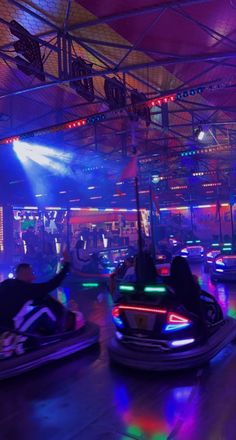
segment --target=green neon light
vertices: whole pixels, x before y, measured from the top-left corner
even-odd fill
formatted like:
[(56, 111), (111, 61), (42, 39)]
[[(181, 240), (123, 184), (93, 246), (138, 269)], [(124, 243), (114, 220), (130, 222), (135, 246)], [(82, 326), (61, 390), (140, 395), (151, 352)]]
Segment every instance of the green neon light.
[(200, 243), (202, 241), (200, 240), (196, 240), (196, 243)]
[(166, 288), (161, 286), (147, 286), (144, 288), (144, 292), (150, 293), (154, 292), (161, 293), (166, 293)]
[(120, 285), (119, 288), (119, 290), (124, 291), (133, 291), (135, 290), (134, 286), (126, 285)]
[(212, 247), (214, 247), (219, 246), (219, 243), (212, 243)]
[(191, 240), (186, 242), (188, 244), (192, 244), (194, 242)]
[(223, 243), (224, 246), (232, 246), (232, 243)]
[(84, 282), (86, 283), (82, 283), (82, 287), (99, 287), (99, 283), (93, 282)]
[(230, 251), (233, 249), (230, 247), (223, 247), (223, 249), (221, 250), (226, 251)]

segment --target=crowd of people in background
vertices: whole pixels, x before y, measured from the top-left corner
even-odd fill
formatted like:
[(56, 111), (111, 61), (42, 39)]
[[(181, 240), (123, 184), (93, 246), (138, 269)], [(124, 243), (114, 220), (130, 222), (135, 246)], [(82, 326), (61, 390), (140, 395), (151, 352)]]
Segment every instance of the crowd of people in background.
[(120, 231), (115, 229), (98, 227), (94, 225), (90, 227), (84, 226), (78, 226), (75, 228), (70, 227), (69, 231), (65, 228), (49, 230), (45, 225), (35, 225), (35, 227), (29, 225), (26, 230), (16, 230), (14, 236), (13, 263), (16, 264), (28, 260), (35, 268), (36, 272), (40, 277), (49, 276), (56, 270), (61, 251), (66, 244), (71, 254), (73, 268), (77, 271), (85, 271), (91, 273), (97, 273), (104, 269), (104, 266), (98, 253), (105, 250), (108, 251), (113, 248), (118, 248), (124, 246), (129, 247), (129, 238), (118, 235)]
[(71, 249), (76, 248), (79, 242), (83, 241), (84, 245), (84, 249), (96, 250), (122, 246), (128, 246), (130, 242), (129, 237), (123, 237), (119, 235), (119, 230), (106, 229), (94, 227), (92, 228), (84, 227), (78, 228), (68, 233), (63, 231), (54, 231), (54, 233), (49, 232), (44, 228), (39, 228), (36, 230), (33, 226), (29, 226), (26, 230), (20, 232), (16, 230), (14, 237), (14, 255), (18, 256), (26, 254), (31, 257), (37, 256), (41, 251), (45, 254), (53, 254), (61, 252), (57, 247), (57, 243), (61, 246), (68, 244)]

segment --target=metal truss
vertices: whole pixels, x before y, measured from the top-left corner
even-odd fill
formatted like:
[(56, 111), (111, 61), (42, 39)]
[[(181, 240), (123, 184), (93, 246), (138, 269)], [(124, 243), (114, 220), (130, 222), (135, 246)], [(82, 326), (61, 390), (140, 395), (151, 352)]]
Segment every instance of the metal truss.
[[(34, 84), (28, 81), (21, 89), (8, 92), (0, 92), (0, 98), (6, 98), (21, 95), (26, 95), (30, 92), (48, 89), (81, 79), (102, 77), (112, 74), (124, 81), (128, 91), (132, 89), (129, 83), (129, 78), (133, 78), (141, 84), (146, 87), (147, 91), (154, 96), (160, 94), (160, 90), (150, 81), (139, 74), (139, 70), (182, 65), (203, 62), (209, 64), (201, 72), (193, 76), (183, 83), (175, 91), (181, 90), (186, 86), (200, 79), (207, 73), (222, 64), (231, 67), (236, 67), (229, 61), (236, 58), (236, 42), (230, 38), (212, 29), (195, 19), (186, 11), (184, 7), (205, 3), (212, 3), (214, 0), (169, 0), (155, 5), (132, 9), (122, 13), (118, 13), (69, 26), (71, 0), (67, 0), (67, 5), (63, 25), (59, 27), (51, 21), (23, 4), (18, 0), (8, 0), (10, 4), (14, 4), (18, 8), (48, 26), (49, 30), (33, 37), (45, 51), (46, 61), (44, 62), (46, 82)], [(202, 53), (181, 56), (174, 53), (163, 53), (157, 50), (139, 48), (143, 39), (158, 21), (162, 13), (168, 9), (183, 17), (197, 26), (216, 39), (216, 44), (220, 41), (224, 42), (230, 50), (225, 51), (217, 51), (213, 53)], [(154, 18), (151, 24), (138, 39), (134, 45), (115, 43), (92, 38), (77, 37), (76, 31), (97, 26), (103, 24), (111, 24), (123, 19), (130, 19), (147, 15), (152, 13)], [(94, 57), (101, 65), (100, 69), (93, 70), (91, 74), (76, 78), (71, 77), (70, 63), (74, 55), (72, 48), (73, 43), (76, 48), (82, 47), (86, 52)], [(188, 112), (194, 119), (198, 113), (211, 112), (206, 117), (206, 121), (211, 121), (218, 111), (236, 111), (235, 107), (224, 105), (212, 106), (207, 103), (185, 100), (176, 103), (178, 107), (174, 110), (169, 110), (170, 115)], [(136, 63), (132, 65), (124, 65), (126, 59), (133, 51), (145, 52), (148, 56), (158, 55), (159, 59), (146, 62)], [(115, 62), (102, 53), (102, 48), (107, 46), (127, 50), (126, 54), (121, 57), (119, 61)], [(192, 121), (188, 123), (170, 125), (167, 137), (173, 135), (180, 138), (185, 142), (192, 138), (175, 129), (188, 126), (192, 130)], [(5, 51), (12, 47), (12, 43), (0, 47), (0, 58), (14, 67), (16, 60)], [(46, 70), (52, 53), (56, 54), (58, 69), (57, 74), (53, 74)], [(62, 108), (63, 112), (69, 114), (75, 111), (77, 116), (80, 107), (86, 106), (87, 113), (90, 103), (79, 102), (78, 105)], [(92, 105), (98, 105), (102, 102), (105, 103), (105, 98), (97, 94), (95, 100)], [(41, 118), (59, 111), (47, 108), (47, 112)], [(154, 121), (152, 126), (162, 130), (162, 125)], [(0, 23), (8, 27), (8, 22), (0, 17)], [(46, 41), (50, 35), (54, 37), (53, 42)], [(101, 52), (97, 49), (97, 45), (101, 48)], [(31, 70), (38, 74), (37, 69)], [(31, 100), (35, 95), (31, 94)], [(92, 46), (96, 45), (96, 49)]]

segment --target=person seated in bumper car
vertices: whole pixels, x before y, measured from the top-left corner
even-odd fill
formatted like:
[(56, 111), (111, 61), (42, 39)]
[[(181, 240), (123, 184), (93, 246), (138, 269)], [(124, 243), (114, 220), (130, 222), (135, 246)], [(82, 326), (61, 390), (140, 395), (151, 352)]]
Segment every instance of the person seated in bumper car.
[(165, 282), (174, 292), (175, 297), (179, 304), (198, 317), (202, 335), (203, 340), (207, 338), (207, 325), (204, 312), (203, 305), (201, 299), (201, 289), (198, 283), (197, 277), (193, 275), (186, 259), (180, 256), (175, 256), (171, 264), (170, 271), (170, 276), (165, 277)]
[(77, 241), (75, 246), (71, 253), (72, 259), (72, 268), (79, 271), (84, 271), (84, 266), (89, 263), (90, 259), (90, 258), (87, 252), (84, 248), (84, 241), (79, 239)]
[(132, 281), (134, 277), (135, 272), (134, 269), (134, 259), (131, 255), (125, 259), (123, 263), (118, 264), (116, 268), (111, 274), (109, 278), (109, 289), (112, 295), (114, 294), (116, 287), (116, 282), (119, 281), (123, 280), (128, 281)]
[(101, 265), (101, 260), (99, 254), (95, 252), (91, 255), (89, 260), (87, 264), (83, 266), (83, 271), (89, 273), (93, 274), (100, 273), (102, 272), (104, 268), (102, 264)]
[(60, 285), (68, 272), (70, 267), (70, 261), (68, 251), (63, 251), (63, 267), (61, 271), (49, 281), (41, 283), (32, 283), (35, 279), (31, 266), (27, 263), (22, 263), (17, 266), (15, 279), (8, 279), (3, 281), (0, 285), (0, 332), (6, 330), (17, 330), (23, 332), (27, 332), (49, 334), (77, 329), (84, 324), (82, 314), (72, 312), (66, 308), (59, 302), (48, 294)]
[(135, 258), (129, 257), (126, 259), (122, 265), (118, 266), (116, 270), (111, 274), (109, 284), (110, 291), (112, 295), (114, 300), (117, 300), (120, 295), (120, 293), (116, 295), (116, 286), (117, 282), (135, 282), (143, 284), (148, 283), (163, 283), (162, 278), (158, 276), (156, 269), (155, 264), (152, 257), (150, 253), (146, 251), (136, 254)]

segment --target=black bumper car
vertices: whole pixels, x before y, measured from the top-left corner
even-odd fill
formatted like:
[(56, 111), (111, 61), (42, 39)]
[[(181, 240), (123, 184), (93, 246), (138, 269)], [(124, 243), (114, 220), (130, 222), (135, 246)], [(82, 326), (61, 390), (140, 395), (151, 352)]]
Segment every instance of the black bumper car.
[(88, 266), (80, 270), (77, 269), (72, 267), (71, 272), (71, 276), (72, 280), (74, 279), (82, 284), (83, 287), (97, 287), (101, 286), (106, 285), (109, 278), (114, 269), (114, 266), (109, 266), (105, 267), (93, 268)]
[(224, 318), (220, 307), (214, 298), (207, 293), (203, 292), (201, 298), (206, 318), (207, 332), (207, 338), (204, 338), (199, 318), (185, 309), (173, 299), (173, 294), (165, 285), (149, 285), (143, 286), (134, 284), (120, 284), (119, 289), (122, 295), (113, 308), (112, 315), (116, 330), (114, 335), (109, 344), (109, 353), (112, 360), (125, 366), (147, 370), (166, 371), (196, 367), (207, 362), (236, 337), (236, 321), (231, 318)]
[(182, 257), (187, 258), (190, 263), (198, 263), (203, 261), (204, 259), (204, 247), (200, 244), (200, 240), (190, 240), (186, 242), (186, 246), (185, 247), (181, 249), (180, 254)]
[(204, 261), (204, 269), (205, 273), (213, 272), (211, 271), (214, 266), (216, 258), (221, 254), (226, 255), (230, 255), (232, 252), (232, 244), (230, 243), (212, 243), (211, 247), (206, 254)]
[(222, 253), (218, 255), (215, 259), (213, 265), (212, 263), (211, 277), (212, 281), (229, 281), (236, 282), (236, 253), (232, 253), (231, 255), (226, 255)]
[(48, 336), (44, 336), (16, 331), (3, 331), (0, 336), (0, 380), (6, 379), (29, 371), (51, 362), (74, 354), (97, 343), (99, 339), (99, 327), (93, 323), (87, 322), (83, 327), (78, 330)]
[(220, 249), (212, 249), (208, 251), (205, 257), (204, 264), (204, 271), (205, 273), (209, 273), (211, 270), (215, 261), (216, 257), (220, 255), (221, 251)]
[(90, 255), (88, 259), (85, 263), (81, 264), (77, 264), (78, 262), (78, 257), (73, 259), (73, 263), (71, 271), (72, 275), (78, 279), (83, 283), (94, 283), (98, 285), (106, 284), (108, 279), (110, 275), (114, 270), (116, 266), (112, 259), (109, 259), (106, 252), (98, 252)]

